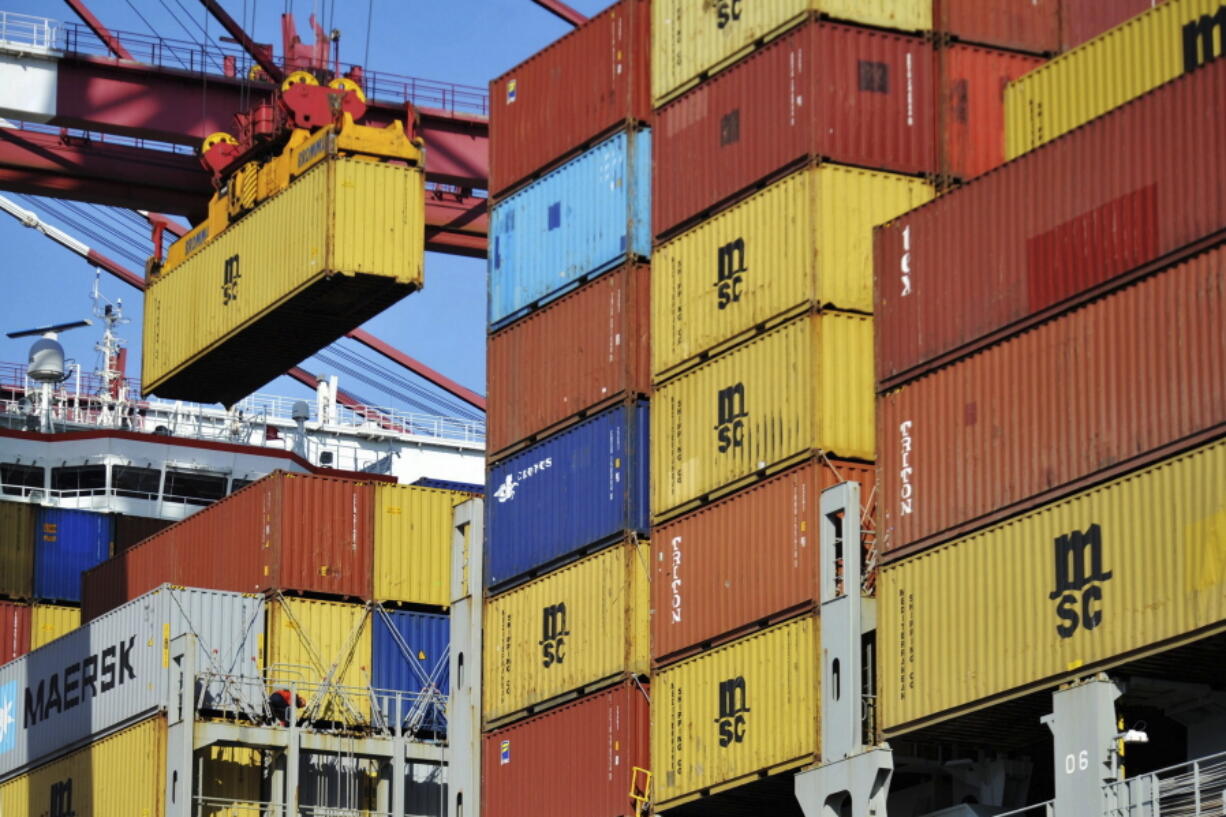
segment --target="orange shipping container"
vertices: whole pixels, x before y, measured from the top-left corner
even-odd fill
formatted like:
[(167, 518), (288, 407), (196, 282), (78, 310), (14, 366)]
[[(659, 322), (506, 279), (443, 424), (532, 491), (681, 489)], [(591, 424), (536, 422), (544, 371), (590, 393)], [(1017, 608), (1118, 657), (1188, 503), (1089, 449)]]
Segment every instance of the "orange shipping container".
[(0, 601), (0, 664), (4, 664), (29, 652), (31, 643), (31, 607), (27, 604), (9, 601)]
[[(1056, 53), (1060, 46), (1061, 0), (933, 0), (933, 27), (938, 33), (947, 35), (959, 41), (1034, 53)], [(1107, 0), (1073, 0), (1078, 6), (1092, 3), (1103, 4)]]

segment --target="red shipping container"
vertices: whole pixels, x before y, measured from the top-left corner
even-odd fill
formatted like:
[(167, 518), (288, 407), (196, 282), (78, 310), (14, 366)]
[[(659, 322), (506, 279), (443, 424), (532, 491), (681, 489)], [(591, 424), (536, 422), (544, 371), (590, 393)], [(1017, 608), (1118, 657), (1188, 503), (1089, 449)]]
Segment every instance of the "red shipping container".
[(114, 552), (118, 553), (161, 531), (172, 524), (170, 520), (122, 515), (117, 515), (115, 522)]
[(1125, 282), (1148, 265), (1176, 260), (1172, 255), (1226, 228), (1226, 117), (1226, 60), (1218, 60), (1178, 79), (1018, 159), (877, 229), (875, 237), (875, 321), (878, 388), (889, 388), (1034, 323), (1060, 309)]
[(599, 278), (490, 337), (488, 349), (488, 450), (493, 456), (516, 443), (534, 441), (569, 418), (585, 416), (624, 397), (650, 393), (650, 268), (645, 265), (626, 266)]
[(1061, 41), (1062, 51), (1067, 51), (1090, 40), (1159, 4), (1163, 0), (1063, 0), (1061, 10)]
[[(1061, 0), (934, 0), (933, 15), (934, 30), (963, 42), (1041, 54), (1055, 54), (1060, 47)], [(1087, 0), (1074, 0), (1082, 4)]]
[(642, 794), (643, 774), (635, 775), (634, 768), (649, 770), (649, 705), (645, 690), (630, 681), (487, 734), (483, 737), (482, 810), (489, 817), (571, 817), (582, 814), (591, 817), (638, 817), (637, 804), (630, 796), (632, 785)]
[(238, 592), (261, 592), (275, 589), (360, 599), (372, 598), (374, 488), (370, 483), (324, 477), (275, 472), (84, 573), (83, 620), (89, 620), (167, 581), (174, 584)]
[(652, 656), (657, 666), (667, 664), (789, 615), (814, 607), (818, 601), (820, 492), (844, 480), (860, 482), (862, 504), (874, 501), (875, 468), (871, 465), (824, 459), (807, 462), (652, 530)]
[(490, 194), (501, 197), (517, 186), (629, 122), (648, 122), (652, 111), (650, 86), (651, 18), (649, 0), (622, 0), (490, 83), (490, 165), (489, 176)]
[(938, 48), (936, 54), (940, 87), (938, 118), (941, 172), (948, 176), (967, 181), (1005, 163), (1005, 134), (1004, 90), (1008, 83), (1044, 63), (1043, 58), (960, 44)]
[(1157, 460), (1226, 431), (1226, 246), (1219, 247), (906, 385), (878, 399), (878, 442), (882, 519), (881, 538), (891, 559), (945, 541)]
[(812, 22), (797, 28), (659, 110), (653, 137), (653, 233), (660, 237), (802, 161), (818, 157), (841, 163), (910, 174), (935, 173), (933, 50), (930, 43), (918, 37), (823, 22)]
[(29, 652), (31, 641), (31, 609), (29, 605), (10, 601), (0, 601), (0, 666)]

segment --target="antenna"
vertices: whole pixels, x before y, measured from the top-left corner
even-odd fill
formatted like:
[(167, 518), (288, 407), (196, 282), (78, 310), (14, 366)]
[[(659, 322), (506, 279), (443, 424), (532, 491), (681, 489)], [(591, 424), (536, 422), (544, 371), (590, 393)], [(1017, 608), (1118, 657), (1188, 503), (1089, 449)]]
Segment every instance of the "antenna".
[(7, 333), (7, 337), (13, 339), (23, 337), (38, 335), (53, 335), (76, 328), (92, 325), (93, 321), (86, 319), (77, 321), (69, 322), (22, 330), (15, 331)]

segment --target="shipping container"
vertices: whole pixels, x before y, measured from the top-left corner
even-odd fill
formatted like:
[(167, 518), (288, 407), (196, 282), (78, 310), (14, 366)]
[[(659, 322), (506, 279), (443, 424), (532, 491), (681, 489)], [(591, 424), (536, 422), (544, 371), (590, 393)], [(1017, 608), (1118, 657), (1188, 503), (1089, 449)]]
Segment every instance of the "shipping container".
[(469, 496), (456, 491), (390, 484), (374, 485), (374, 598), (379, 601), (393, 600), (446, 608), (450, 601), (452, 507)]
[(646, 687), (629, 680), (613, 688), (599, 692), (483, 736), (482, 775), (482, 811), (489, 817), (571, 817), (580, 813), (597, 817), (637, 817), (641, 813), (630, 792), (643, 794), (644, 770), (649, 770), (649, 704)]
[(71, 607), (37, 603), (32, 606), (30, 624), (30, 650), (36, 649), (78, 628), (81, 623), (81, 611), (79, 607)]
[(448, 660), (450, 639), (450, 620), (448, 615), (396, 610), (378, 611), (373, 614), (371, 648), (371, 686), (378, 690), (392, 690), (410, 694), (379, 700), (379, 706), (391, 723), (395, 721), (398, 698), (402, 722), (408, 722), (417, 715), (408, 704), (419, 703), (425, 718), (420, 722), (429, 730), (446, 728), (441, 716), (449, 690)]
[(827, 306), (866, 313), (872, 311), (872, 227), (927, 202), (933, 195), (932, 185), (921, 179), (832, 164), (816, 164), (800, 170), (657, 247), (653, 261), (652, 306), (654, 329), (651, 370), (662, 380), (685, 368), (682, 364), (707, 357), (755, 333), (813, 308)]
[(34, 594), (38, 599), (81, 602), (81, 574), (106, 560), (112, 552), (114, 519), (110, 515), (78, 510), (55, 508), (39, 508), (35, 516)]
[(1198, 240), (1217, 241), (1226, 223), (1226, 153), (1219, 149), (1226, 136), (1226, 120), (1216, 114), (1226, 107), (1226, 60), (1219, 60), (1041, 148), (1021, 161), (1012, 162), (879, 228), (875, 237), (876, 348), (878, 388), (889, 388), (984, 344), (1021, 330), (1029, 323), (1127, 280), (1150, 264), (1167, 265)]
[(650, 96), (651, 16), (648, 0), (621, 0), (490, 83), (489, 141), (490, 149), (489, 185), (491, 196), (500, 196), (519, 183), (585, 146), (593, 139), (622, 126), (649, 121), (652, 109)]
[[(372, 484), (335, 478), (275, 472), (125, 551), (91, 571), (84, 578), (83, 614), (86, 621), (164, 582), (242, 592), (289, 590), (366, 600), (371, 599), (375, 490)], [(384, 569), (411, 570), (413, 566), (392, 559)]]
[(234, 676), (259, 677), (265, 614), (263, 598), (211, 590), (163, 586), (0, 668), (0, 710), (10, 707), (14, 717), (8, 750), (0, 751), (0, 778), (122, 725), (164, 709), (179, 690), (170, 685), (169, 663), (175, 639), (191, 633), (197, 638), (197, 672), (229, 677), (232, 681), (203, 681), (197, 698), (205, 709), (233, 709), (244, 685), (232, 683)]
[(660, 811), (707, 794), (714, 794), (761, 777), (812, 763), (820, 757), (819, 688), (819, 628), (816, 616), (809, 615), (764, 630), (659, 671), (652, 680), (653, 703), (651, 741), (653, 768), (653, 806)]
[(619, 132), (531, 184), (492, 206), (489, 239), (489, 322), (491, 330), (498, 329), (590, 279), (623, 264), (650, 257), (652, 131), (644, 128)]
[(911, 31), (925, 31), (932, 28), (931, 0), (773, 0), (751, 3), (714, 3), (707, 0), (656, 0), (653, 4), (652, 91), (654, 103), (659, 106), (740, 59), (766, 42), (811, 17), (835, 18), (854, 23)]
[(627, 531), (646, 534), (649, 529), (648, 460), (649, 407), (645, 401), (617, 406), (567, 429), (489, 468), (484, 574), (486, 589), (499, 589), (574, 556), (621, 539)]
[(967, 181), (1001, 165), (1005, 162), (1004, 141), (1005, 120), (1004, 95), (1008, 83), (1043, 64), (1043, 58), (959, 43), (937, 48), (936, 55), (940, 95), (938, 101), (937, 124), (942, 176)]
[(0, 596), (15, 599), (31, 599), (33, 594), (35, 526), (34, 521), (35, 506), (26, 503), (0, 502)]
[(115, 520), (114, 549), (115, 554), (127, 549), (173, 524), (170, 520), (122, 515), (116, 515)]
[(657, 524), (820, 452), (836, 457), (869, 461), (874, 457), (873, 393), (871, 380), (872, 320), (869, 316), (837, 312), (823, 312), (799, 317), (657, 387), (653, 397), (651, 445), (653, 510)]
[(821, 491), (844, 481), (856, 481), (861, 485), (862, 518), (873, 520), (875, 472), (874, 466), (822, 458), (805, 463), (653, 529), (652, 656), (656, 667), (673, 661), (817, 605), (819, 598), (819, 512)]
[(649, 544), (644, 540), (634, 540), (570, 564), (484, 603), (483, 719), (487, 728), (501, 725), (519, 715), (525, 715), (628, 676), (646, 676), (649, 666), (648, 622)]
[(805, 160), (819, 158), (840, 163), (911, 174), (936, 172), (934, 55), (931, 43), (918, 37), (816, 21), (799, 27), (740, 63), (659, 110), (655, 128), (653, 233), (662, 238)]
[(1021, 503), (1042, 501), (1106, 470), (1128, 469), (1198, 436), (1226, 430), (1226, 248), (1222, 246), (883, 395), (878, 404), (883, 531), (887, 532), (885, 556), (894, 558), (1015, 513)]
[(1140, 656), (1226, 629), (1226, 553), (1222, 534), (1226, 511), (1226, 442), (1221, 440), (881, 569), (879, 580), (878, 649), (881, 671), (878, 695), (883, 728), (888, 736), (1040, 689), (1053, 688), (1066, 679), (1085, 677)]
[(629, 265), (601, 277), (492, 335), (487, 348), (487, 450), (496, 458), (536, 440), (572, 420), (620, 400), (646, 394), (650, 391), (650, 268), (646, 265)]
[(933, 0), (933, 27), (939, 33), (961, 42), (1038, 54), (1053, 54), (1060, 50), (1060, 30), (1062, 17), (1071, 5), (1089, 6), (1096, 5), (1103, 6), (1117, 4), (1118, 0), (1019, 0)]
[[(1159, 86), (1212, 61), (1226, 49), (1222, 39), (1223, 19), (1214, 17), (1221, 7), (1221, 0), (1169, 0), (1146, 11), (1011, 83), (1005, 93), (1006, 131), (1006, 155), (1010, 160), (1054, 139)], [(1148, 6), (1148, 2), (1131, 1), (1137, 13)]]
[(175, 268), (151, 280), (145, 293), (141, 383), (144, 395), (229, 405), (422, 286), (424, 261), (424, 173), (421, 169), (357, 158), (332, 158), (321, 162), (224, 231)]
[(31, 608), (29, 604), (9, 601), (0, 601), (0, 666), (28, 652), (31, 648)]
[(1061, 5), (1061, 51), (1068, 51), (1077, 47), (1134, 17), (1160, 4), (1164, 0), (1065, 0)]
[(298, 716), (317, 721), (328, 721), (351, 725), (367, 723), (370, 719), (371, 655), (371, 614), (366, 605), (281, 595), (268, 603), (266, 646), (266, 675), (269, 686), (289, 687), (293, 683), (306, 701), (306, 709)]

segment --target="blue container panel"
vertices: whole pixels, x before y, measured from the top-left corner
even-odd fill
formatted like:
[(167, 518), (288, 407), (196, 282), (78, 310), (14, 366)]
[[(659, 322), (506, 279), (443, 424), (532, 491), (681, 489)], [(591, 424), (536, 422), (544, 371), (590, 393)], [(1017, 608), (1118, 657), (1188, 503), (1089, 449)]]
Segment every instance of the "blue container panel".
[[(448, 652), (450, 637), (449, 615), (402, 611), (388, 611), (386, 619), (380, 612), (373, 616), (371, 673), (373, 688), (380, 690), (392, 690), (416, 695), (432, 684), (445, 696), (449, 694)], [(430, 728), (442, 726), (441, 712), (432, 711), (424, 723)], [(385, 698), (379, 706), (390, 718), (394, 716), (394, 706)], [(411, 714), (402, 702), (400, 711), (406, 720)]]
[(421, 477), (410, 484), (414, 486), (424, 487), (451, 491), (471, 493), (475, 495), (481, 495), (485, 488), (481, 485), (425, 477)]
[(500, 327), (589, 278), (607, 271), (634, 257), (650, 257), (650, 187), (651, 141), (649, 129), (616, 134), (493, 207), (490, 222), (489, 287), (489, 320), (492, 327)]
[(82, 573), (109, 558), (113, 540), (114, 522), (110, 515), (77, 510), (45, 508), (37, 512), (35, 530), (34, 591), (36, 599), (81, 602), (80, 584)]
[(648, 405), (644, 400), (630, 406), (620, 405), (555, 435), (494, 466), (488, 471), (484, 587), (498, 587), (589, 547), (621, 539), (628, 530), (646, 535), (649, 529), (648, 466)]

